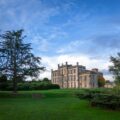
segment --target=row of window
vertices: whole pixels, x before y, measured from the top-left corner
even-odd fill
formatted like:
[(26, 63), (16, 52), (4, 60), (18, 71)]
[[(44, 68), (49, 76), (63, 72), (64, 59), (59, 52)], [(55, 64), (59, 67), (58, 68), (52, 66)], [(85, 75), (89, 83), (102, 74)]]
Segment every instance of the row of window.
[(53, 76), (58, 76), (58, 73), (57, 72), (53, 72)]
[(76, 69), (70, 69), (69, 71), (68, 69), (68, 74), (71, 74), (76, 73)]
[(74, 75), (72, 76), (68, 76), (68, 80), (76, 80), (76, 76)]
[[(87, 87), (88, 83), (92, 88), (93, 86), (94, 88), (95, 84), (94, 82), (90, 83), (92, 82), (87, 83), (87, 81), (81, 81), (78, 83), (77, 83), (74, 81), (70, 82), (67, 82), (69, 83), (65, 82), (62, 84), (64, 85), (62, 86), (67, 87), (68, 84), (68, 88), (76, 88), (77, 86), (82, 87)], [(59, 84), (57, 79), (53, 79), (53, 83), (58, 84)]]
[[(85, 80), (90, 79), (90, 77), (92, 77), (93, 80), (94, 78), (94, 76), (80, 76), (79, 79), (80, 80), (82, 80), (87, 81)], [(69, 75), (68, 78), (68, 80), (73, 81), (71, 80), (76, 80), (76, 75)], [(56, 79), (60, 79), (57, 77), (53, 77), (53, 79), (58, 80)], [(63, 80), (67, 80), (67, 77), (63, 77)]]
[(58, 82), (59, 81), (55, 78), (53, 78), (53, 83), (57, 84)]
[(83, 83), (70, 82), (66, 83), (64, 83), (63, 86), (64, 88), (68, 88), (66, 87), (70, 88), (83, 87), (90, 87), (88, 86), (94, 87), (95, 84), (93, 83), (88, 85), (88, 84), (83, 82)]
[[(57, 72), (53, 72), (53, 76), (58, 76), (58, 74), (61, 74), (59, 75), (66, 74), (67, 74), (67, 70), (65, 69), (63, 70), (62, 68), (61, 70)], [(76, 73), (76, 69), (70, 69), (69, 71), (68, 69), (68, 74), (71, 74)], [(58, 72), (59, 72), (59, 73), (58, 73)]]

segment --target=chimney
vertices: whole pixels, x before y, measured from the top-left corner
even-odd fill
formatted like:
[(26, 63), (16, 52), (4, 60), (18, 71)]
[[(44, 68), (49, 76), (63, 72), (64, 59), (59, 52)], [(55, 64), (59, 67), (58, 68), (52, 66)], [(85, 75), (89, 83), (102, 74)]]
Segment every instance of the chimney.
[(66, 63), (66, 67), (68, 65), (67, 61)]
[(97, 72), (98, 72), (98, 69), (97, 68), (93, 68), (92, 71)]
[(59, 65), (58, 63), (58, 67), (59, 69)]
[(76, 63), (78, 67), (79, 63), (79, 62)]

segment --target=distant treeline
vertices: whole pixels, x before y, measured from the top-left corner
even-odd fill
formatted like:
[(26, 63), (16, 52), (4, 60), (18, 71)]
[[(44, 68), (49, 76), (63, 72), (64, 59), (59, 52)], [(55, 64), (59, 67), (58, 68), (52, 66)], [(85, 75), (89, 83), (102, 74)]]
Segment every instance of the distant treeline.
[[(55, 84), (53, 84), (50, 82), (52, 81), (47, 78), (45, 78), (41, 80), (35, 80), (35, 79), (31, 81), (19, 81), (17, 86), (17, 90), (22, 90), (20, 91), (25, 90), (44, 90), (55, 89), (59, 89), (60, 88), (59, 85)], [(0, 90), (7, 91), (12, 91), (13, 89), (13, 85), (12, 80), (7, 80), (6, 76), (1, 76), (0, 79)]]

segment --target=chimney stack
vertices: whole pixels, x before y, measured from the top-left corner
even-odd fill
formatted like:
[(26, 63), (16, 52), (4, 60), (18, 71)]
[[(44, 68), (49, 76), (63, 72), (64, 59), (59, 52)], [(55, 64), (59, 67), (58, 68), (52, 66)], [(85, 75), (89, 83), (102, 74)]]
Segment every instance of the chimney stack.
[(97, 68), (93, 68), (92, 71), (97, 72), (98, 72), (98, 69)]

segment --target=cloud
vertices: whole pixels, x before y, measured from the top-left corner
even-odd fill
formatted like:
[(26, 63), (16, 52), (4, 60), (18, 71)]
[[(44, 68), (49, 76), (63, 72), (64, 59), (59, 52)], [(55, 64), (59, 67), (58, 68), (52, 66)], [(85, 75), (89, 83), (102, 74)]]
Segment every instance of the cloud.
[(60, 64), (61, 66), (62, 62), (64, 65), (66, 61), (70, 64), (71, 64), (75, 65), (77, 61), (78, 62), (79, 62), (80, 65), (86, 66), (87, 69), (97, 68), (104, 73), (106, 79), (108, 79), (113, 80), (110, 74), (105, 74), (108, 73), (108, 68), (111, 64), (108, 59), (95, 59), (97, 58), (92, 59), (88, 56), (80, 54), (65, 54), (63, 55), (54, 56), (50, 57), (46, 56), (42, 56), (42, 61), (43, 65), (47, 66), (47, 72), (43, 72), (45, 73), (41, 74), (41, 78), (45, 77), (49, 77), (50, 79), (51, 75), (51, 69), (55, 69), (53, 70), (57, 69), (57, 65)]
[(68, 53), (75, 53), (81, 51), (79, 49), (84, 46), (86, 45), (86, 41), (84, 40), (74, 40), (69, 43), (67, 43), (63, 46), (57, 50), (57, 53), (65, 53), (63, 54)]
[(92, 42), (98, 46), (99, 48), (99, 46), (103, 48), (120, 48), (120, 41), (119, 43), (120, 39), (120, 35), (118, 34), (112, 34), (114, 35), (109, 34), (107, 35), (99, 35), (93, 38), (92, 41)]
[(58, 53), (68, 53), (73, 52), (77, 50), (81, 42), (79, 41), (73, 41), (68, 44), (61, 47), (63, 48), (59, 48), (57, 52)]
[(74, 53), (82, 53), (84, 54), (94, 56), (92, 57), (98, 56), (102, 57), (102, 58), (111, 56), (120, 51), (120, 35), (118, 34), (101, 34), (97, 35), (91, 36), (85, 39), (73, 40), (69, 40), (72, 42), (68, 42), (64, 44), (58, 48), (57, 53), (61, 54)]
[[(60, 40), (63, 36), (64, 37), (68, 35), (66, 33), (61, 31), (57, 29), (55, 30), (56, 29), (52, 29), (54, 30), (49, 33), (44, 32), (46, 33), (43, 34), (39, 33), (40, 32), (35, 32), (31, 35), (32, 37), (31, 36), (30, 41), (32, 44), (33, 48), (39, 52), (47, 52), (52, 51), (50, 52), (56, 51), (56, 47), (57, 49), (56, 44), (57, 43), (59, 38)], [(30, 35), (31, 33), (32, 32), (27, 33)]]
[[(18, 0), (13, 0), (10, 2), (7, 0), (0, 2), (0, 10), (1, 14), (0, 17), (0, 21), (2, 24), (0, 25), (1, 29), (5, 29), (6, 30), (10, 29), (14, 29), (22, 27), (23, 28), (27, 28), (29, 30), (31, 26), (33, 28), (39, 26), (39, 27), (43, 25), (44, 25), (49, 22), (49, 18), (52, 16), (56, 15), (59, 12), (57, 7), (48, 7), (44, 4), (43, 4), (41, 0), (32, 0), (28, 1), (20, 0), (22, 1)], [(36, 24), (36, 26), (33, 25)]]
[(33, 37), (31, 43), (32, 41), (32, 44), (36, 49), (37, 50), (40, 52), (41, 51), (45, 52), (49, 50), (50, 46), (49, 40), (45, 38), (41, 37), (43, 36), (38, 35), (38, 36)]

